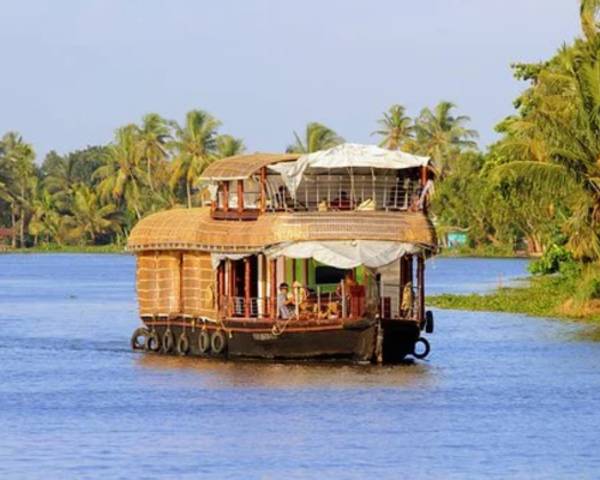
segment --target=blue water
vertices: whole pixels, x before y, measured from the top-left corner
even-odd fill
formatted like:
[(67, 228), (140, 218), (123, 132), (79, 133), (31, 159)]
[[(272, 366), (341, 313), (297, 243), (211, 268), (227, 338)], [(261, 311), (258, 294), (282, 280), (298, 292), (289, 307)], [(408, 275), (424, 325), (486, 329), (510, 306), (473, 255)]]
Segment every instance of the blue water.
[[(426, 362), (401, 366), (304, 365), (224, 362), (198, 359), (169, 358), (132, 353), (128, 345), (130, 333), (137, 325), (134, 285), (134, 258), (120, 255), (0, 255), (0, 358), (2, 365), (0, 387), (0, 479), (217, 478), (250, 479), (342, 478), (417, 479), (510, 478), (599, 478), (600, 458), (596, 446), (600, 428), (600, 344), (582, 340), (576, 324), (509, 314), (436, 311), (436, 332), (430, 338), (433, 352)], [(481, 291), (526, 275), (526, 262), (521, 260), (437, 259), (427, 265), (431, 293)]]

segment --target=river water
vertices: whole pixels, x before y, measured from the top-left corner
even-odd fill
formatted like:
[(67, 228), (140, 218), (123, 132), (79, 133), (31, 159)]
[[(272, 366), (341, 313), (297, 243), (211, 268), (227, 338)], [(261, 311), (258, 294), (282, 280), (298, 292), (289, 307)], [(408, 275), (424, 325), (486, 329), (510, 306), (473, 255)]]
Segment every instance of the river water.
[[(559, 321), (509, 314), (436, 311), (436, 331), (430, 338), (433, 352), (427, 360), (410, 365), (384, 367), (343, 365), (241, 363), (159, 357), (130, 352), (129, 335), (137, 325), (134, 285), (134, 258), (122, 255), (6, 255), (0, 255), (0, 479), (232, 478), (249, 479), (341, 478), (416, 479), (507, 478), (600, 478), (600, 344), (582, 339), (580, 326)], [(436, 259), (427, 264), (429, 293), (483, 291), (527, 274), (525, 260)]]

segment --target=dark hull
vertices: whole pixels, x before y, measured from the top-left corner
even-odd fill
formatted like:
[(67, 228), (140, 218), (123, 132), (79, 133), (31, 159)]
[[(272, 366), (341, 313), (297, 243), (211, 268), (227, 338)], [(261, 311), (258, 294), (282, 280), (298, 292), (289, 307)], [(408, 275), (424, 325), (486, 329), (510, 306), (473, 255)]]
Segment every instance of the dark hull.
[[(268, 329), (261, 328), (254, 331), (248, 328), (241, 330), (230, 330), (225, 334), (226, 344), (222, 352), (216, 353), (210, 349), (206, 353), (201, 352), (200, 337), (201, 328), (183, 327), (179, 325), (154, 325), (147, 328), (156, 330), (161, 345), (158, 352), (165, 354), (184, 354), (190, 356), (205, 356), (228, 358), (247, 358), (279, 360), (337, 359), (361, 362), (374, 361), (397, 362), (412, 354), (415, 343), (420, 335), (420, 329), (414, 321), (382, 321), (381, 335), (378, 340), (378, 326), (374, 321), (345, 327), (285, 331), (277, 336)], [(173, 332), (173, 343), (170, 348), (165, 349), (163, 340), (167, 327)], [(184, 332), (188, 342), (187, 351), (183, 352), (178, 347), (178, 340)], [(217, 330), (216, 326), (210, 325), (204, 330), (212, 337)]]

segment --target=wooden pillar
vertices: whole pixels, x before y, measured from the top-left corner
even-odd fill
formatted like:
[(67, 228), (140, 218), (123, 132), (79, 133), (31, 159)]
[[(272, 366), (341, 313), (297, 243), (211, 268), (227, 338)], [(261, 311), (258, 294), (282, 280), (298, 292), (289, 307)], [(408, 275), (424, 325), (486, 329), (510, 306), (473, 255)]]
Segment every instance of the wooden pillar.
[(238, 213), (242, 213), (244, 209), (244, 189), (243, 180), (238, 180), (237, 183), (237, 195), (238, 199), (237, 206)]
[(270, 278), (270, 310), (271, 318), (275, 319), (277, 316), (277, 260), (272, 258), (269, 262), (270, 268), (269, 272)]
[(227, 298), (227, 315), (232, 317), (234, 312), (233, 310), (233, 306), (235, 291), (235, 269), (231, 260), (227, 258), (226, 262), (226, 266), (228, 273), (228, 283), (227, 287), (228, 291)]
[(266, 210), (266, 167), (262, 167), (260, 171), (260, 210), (263, 214)]
[[(293, 258), (292, 261), (292, 283), (296, 281), (297, 279), (297, 262), (295, 258)], [(292, 287), (292, 285), (289, 286)]]
[(212, 214), (216, 211), (217, 207), (217, 201), (219, 197), (220, 186), (217, 188), (216, 199), (211, 198), (210, 209)]
[(309, 274), (308, 276), (309, 270), (309, 259), (303, 259), (303, 283), (304, 287), (307, 287), (309, 283)]
[(398, 305), (398, 316), (402, 318), (402, 311), (403, 293), (404, 287), (405, 271), (404, 264), (405, 266), (404, 256), (401, 256), (398, 261), (399, 271), (399, 282)]
[(224, 263), (222, 262), (218, 265), (217, 272), (217, 307), (219, 312), (221, 312), (223, 307), (222, 303), (224, 294)]
[[(428, 167), (426, 166), (422, 166), (420, 172), (421, 188), (424, 189), (426, 184), (428, 180)], [(423, 197), (422, 209), (424, 213), (427, 213), (427, 199)]]
[(425, 261), (423, 255), (419, 255), (417, 261), (417, 271), (418, 293), (418, 320), (423, 323), (425, 316), (425, 303), (424, 280)]
[(428, 170), (427, 166), (422, 166), (420, 170), (420, 175), (421, 187), (424, 187), (427, 182), (428, 178)]
[(223, 193), (223, 210), (226, 212), (230, 211), (229, 210), (229, 183), (230, 182), (226, 181), (222, 183)]
[(251, 313), (251, 294), (250, 296), (251, 288), (251, 266), (250, 257), (245, 257), (243, 261), (244, 261), (244, 317), (250, 317)]

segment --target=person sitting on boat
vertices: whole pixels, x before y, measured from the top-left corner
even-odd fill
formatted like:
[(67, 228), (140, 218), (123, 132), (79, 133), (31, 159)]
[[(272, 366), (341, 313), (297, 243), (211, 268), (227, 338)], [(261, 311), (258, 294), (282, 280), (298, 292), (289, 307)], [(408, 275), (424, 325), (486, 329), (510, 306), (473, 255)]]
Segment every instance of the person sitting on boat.
[(277, 302), (278, 314), (280, 318), (284, 319), (288, 319), (292, 317), (294, 312), (295, 305), (294, 296), (289, 290), (289, 285), (286, 283), (281, 283), (279, 286), (279, 293), (277, 297)]
[(334, 210), (350, 210), (351, 208), (351, 200), (350, 200), (346, 191), (341, 191), (340, 196), (336, 198), (332, 201), (331, 205)]
[(329, 211), (329, 206), (327, 200), (328, 199), (322, 199), (318, 205), (318, 211), (321, 212), (325, 212)]

